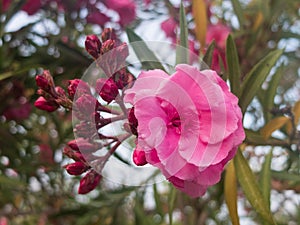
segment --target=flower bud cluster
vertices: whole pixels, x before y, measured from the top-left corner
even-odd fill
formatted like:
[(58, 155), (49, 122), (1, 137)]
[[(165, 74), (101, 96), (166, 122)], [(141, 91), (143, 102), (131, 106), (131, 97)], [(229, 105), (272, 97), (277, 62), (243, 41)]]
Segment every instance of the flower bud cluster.
[[(101, 133), (101, 128), (118, 121), (127, 120), (129, 110), (124, 106), (123, 98), (125, 89), (132, 87), (135, 77), (129, 72), (125, 66), (125, 61), (128, 54), (128, 47), (126, 43), (121, 43), (117, 40), (113, 30), (106, 28), (101, 35), (101, 40), (95, 35), (88, 35), (85, 42), (85, 47), (87, 51), (94, 59), (98, 68), (101, 68), (105, 73), (107, 77), (97, 79), (93, 84), (89, 84), (79, 79), (69, 80), (69, 84), (67, 88), (67, 94), (62, 87), (56, 86), (49, 71), (45, 71), (36, 77), (36, 82), (39, 88), (38, 93), (40, 96), (34, 105), (40, 109), (50, 112), (54, 111), (60, 106), (73, 111), (73, 114), (79, 122), (72, 128), (77, 139), (69, 141), (64, 149), (64, 155), (73, 160), (73, 162), (64, 166), (68, 174), (78, 176), (82, 176), (79, 187), (78, 193), (85, 194), (96, 188), (102, 177), (101, 173), (104, 166), (109, 158), (126, 138), (133, 134), (137, 135), (137, 121), (134, 116), (133, 112), (129, 114), (131, 119), (124, 127), (126, 133), (118, 136), (111, 136)], [(106, 106), (113, 101), (120, 106), (117, 109)], [(98, 151), (107, 151), (100, 157), (94, 153)], [(106, 102), (106, 104), (99, 101), (99, 97)]]

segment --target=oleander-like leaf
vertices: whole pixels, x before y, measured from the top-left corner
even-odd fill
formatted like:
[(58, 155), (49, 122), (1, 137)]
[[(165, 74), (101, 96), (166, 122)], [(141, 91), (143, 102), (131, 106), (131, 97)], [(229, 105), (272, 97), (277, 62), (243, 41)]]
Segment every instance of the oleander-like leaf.
[(181, 2), (180, 9), (180, 27), (179, 42), (178, 40), (179, 45), (176, 48), (176, 64), (185, 63), (189, 63), (189, 56), (188, 37), (188, 26), (187, 24), (185, 10), (183, 5)]
[(140, 37), (131, 29), (127, 28), (126, 31), (128, 38), (130, 42), (137, 42), (140, 44), (136, 45), (132, 45), (133, 49), (136, 54), (142, 65), (143, 69), (158, 69), (165, 70), (164, 68), (158, 59), (155, 55), (148, 47), (141, 37)]
[(243, 12), (244, 11), (241, 6), (239, 0), (231, 0), (232, 5), (235, 13), (238, 19), (240, 27), (242, 27), (244, 23), (244, 18), (245, 20)]
[(251, 102), (254, 97), (255, 96), (268, 75), (272, 68), (276, 63), (279, 58), (282, 54), (283, 50), (275, 50), (271, 52), (257, 63), (250, 72), (246, 75), (246, 79), (243, 81), (241, 90), (240, 105), (242, 109), (243, 112), (245, 112), (247, 107)]
[(244, 157), (240, 149), (239, 148), (237, 154), (234, 159), (234, 163), (236, 170), (236, 174), (239, 182), (244, 192), (246, 197), (252, 206), (255, 211), (260, 215), (263, 220), (264, 221), (270, 224), (274, 225), (276, 224), (271, 213), (267, 203), (260, 190), (254, 175), (248, 164), (247, 160)]
[(260, 131), (261, 134), (266, 141), (269, 137), (270, 137), (273, 132), (281, 128), (290, 120), (289, 118), (284, 116), (279, 116), (281, 117), (277, 117), (269, 121)]
[(229, 35), (227, 39), (226, 46), (226, 59), (228, 71), (228, 76), (230, 83), (231, 90), (238, 98), (240, 95), (240, 87), (241, 83), (240, 79), (241, 75), (239, 63), (238, 55), (237, 51), (236, 46), (233, 39), (231, 35)]
[(270, 207), (270, 200), (271, 182), (271, 167), (272, 155), (272, 151), (270, 151), (270, 153), (266, 155), (265, 160), (263, 164), (262, 169), (260, 175), (260, 183), (261, 189), (263, 196), (267, 202), (268, 203), (268, 207)]
[(230, 162), (227, 167), (226, 170), (224, 185), (225, 201), (228, 208), (230, 217), (233, 225), (240, 225), (239, 220), (237, 206), (237, 183), (235, 171), (235, 167), (233, 161), (230, 161)]

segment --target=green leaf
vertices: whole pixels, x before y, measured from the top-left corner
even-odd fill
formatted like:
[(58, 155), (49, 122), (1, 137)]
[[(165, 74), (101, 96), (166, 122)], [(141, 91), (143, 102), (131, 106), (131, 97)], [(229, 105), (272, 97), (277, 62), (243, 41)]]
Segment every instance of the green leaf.
[(162, 207), (162, 203), (160, 199), (160, 196), (157, 190), (157, 186), (155, 182), (153, 185), (154, 198), (156, 207), (156, 211), (163, 219), (164, 213)]
[(171, 185), (169, 186), (170, 188), (168, 198), (168, 202), (169, 208), (168, 212), (169, 218), (169, 225), (172, 225), (173, 223), (173, 213), (176, 197), (177, 196), (176, 193), (177, 193), (175, 188)]
[(130, 42), (138, 42), (138, 44), (136, 44), (132, 45), (133, 49), (141, 63), (143, 69), (160, 69), (165, 71), (164, 67), (163, 66), (155, 55), (148, 47), (144, 41), (131, 29), (127, 28), (126, 31), (129, 41)]
[(203, 57), (203, 62), (207, 64), (210, 69), (212, 62), (213, 52), (215, 48), (216, 42), (215, 44), (215, 40), (214, 39), (208, 47), (206, 51), (204, 56)]
[(232, 5), (235, 13), (238, 19), (240, 27), (242, 27), (244, 24), (244, 18), (245, 20), (243, 13), (244, 10), (242, 8), (240, 4), (239, 0), (231, 0)]
[[(274, 100), (278, 86), (280, 80), (283, 74), (283, 68), (282, 66), (278, 68), (276, 72), (272, 77), (271, 81), (269, 82), (267, 90), (263, 93), (263, 95), (260, 99), (261, 102), (264, 110), (264, 116), (266, 121), (268, 121), (271, 119), (271, 115), (270, 110), (273, 108), (274, 104)], [(265, 97), (266, 96), (268, 97)]]
[(268, 207), (270, 207), (270, 200), (271, 182), (271, 167), (272, 155), (272, 151), (270, 151), (270, 153), (266, 155), (265, 159), (260, 175), (260, 181), (261, 189), (263, 196), (268, 204)]
[(225, 179), (224, 184), (225, 201), (228, 208), (231, 219), (233, 225), (240, 225), (239, 220), (237, 208), (237, 183), (236, 178), (235, 169), (233, 161), (231, 161), (228, 165), (226, 169)]
[(188, 38), (188, 27), (186, 19), (185, 10), (183, 5), (181, 2), (180, 9), (180, 32), (178, 45), (176, 47), (176, 64), (187, 63), (189, 63), (189, 57)]
[(246, 75), (246, 79), (243, 81), (242, 86), (241, 92), (240, 102), (239, 102), (243, 112), (245, 112), (247, 107), (255, 96), (268, 75), (270, 71), (277, 61), (282, 54), (284, 50), (276, 50), (271, 52), (256, 64), (250, 72)]
[(238, 98), (240, 95), (240, 79), (241, 75), (239, 63), (238, 55), (237, 51), (236, 46), (233, 39), (231, 35), (229, 35), (227, 39), (226, 46), (226, 59), (228, 71), (228, 75), (230, 83), (231, 90)]
[(234, 163), (236, 170), (237, 177), (242, 188), (248, 200), (256, 212), (260, 215), (262, 219), (270, 224), (276, 225), (267, 203), (264, 198), (260, 190), (253, 173), (249, 166), (249, 165), (247, 161), (244, 157), (240, 149), (239, 148), (237, 154), (234, 159)]

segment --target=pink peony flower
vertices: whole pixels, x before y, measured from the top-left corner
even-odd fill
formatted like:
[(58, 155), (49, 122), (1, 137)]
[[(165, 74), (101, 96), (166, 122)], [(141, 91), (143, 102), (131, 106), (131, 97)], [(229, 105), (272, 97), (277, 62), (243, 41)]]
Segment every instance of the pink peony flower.
[[(161, 70), (153, 70), (141, 73), (131, 89), (126, 90), (124, 100), (134, 105), (134, 113), (138, 122), (137, 131), (137, 152), (133, 154), (136, 165), (143, 165), (145, 160), (154, 166), (158, 167), (166, 178), (177, 188), (193, 197), (197, 197), (203, 195), (208, 187), (219, 182), (224, 166), (235, 155), (237, 147), (244, 140), (245, 136), (242, 124), (242, 114), (238, 104), (238, 98), (231, 93), (226, 83), (219, 77), (215, 71), (209, 70), (200, 71), (189, 65), (181, 64), (176, 67), (176, 72), (170, 76)], [(145, 158), (141, 152), (145, 152)]]

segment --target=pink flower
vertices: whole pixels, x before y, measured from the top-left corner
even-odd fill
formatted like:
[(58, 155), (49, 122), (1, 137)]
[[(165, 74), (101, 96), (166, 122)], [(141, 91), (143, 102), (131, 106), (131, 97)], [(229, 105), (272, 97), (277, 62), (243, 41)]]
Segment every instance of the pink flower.
[(209, 25), (207, 30), (206, 39), (206, 43), (208, 44), (215, 40), (217, 46), (222, 49), (225, 49), (226, 44), (226, 40), (228, 36), (231, 31), (231, 30), (228, 26), (218, 23), (220, 24), (213, 25)]
[(105, 0), (104, 2), (107, 7), (111, 9), (112, 9), (118, 13), (120, 17), (119, 22), (121, 26), (125, 26), (129, 24), (135, 19), (136, 15), (136, 7), (134, 2), (130, 0)]
[(166, 36), (171, 38), (175, 40), (176, 40), (176, 35), (175, 30), (178, 24), (177, 23), (175, 19), (174, 18), (170, 18), (166, 20), (161, 23), (161, 29), (165, 32)]
[[(217, 71), (219, 73), (221, 69), (220, 65), (223, 64), (225, 68), (227, 67), (226, 62), (225, 56), (226, 40), (230, 32), (231, 31), (229, 27), (222, 24), (218, 24), (214, 25), (209, 25), (208, 28), (206, 38), (206, 42), (208, 46), (213, 40), (215, 40), (216, 46), (213, 53), (212, 62), (211, 68)], [(222, 60), (221, 62), (219, 61)]]
[(104, 24), (108, 22), (109, 20), (110, 22), (110, 18), (104, 14), (99, 11), (96, 11), (89, 13), (86, 19), (87, 21), (87, 23), (96, 24), (98, 24), (100, 26), (104, 26)]
[(134, 105), (134, 113), (138, 122), (137, 133), (138, 154), (134, 153), (134, 161), (137, 165), (142, 164), (144, 159), (140, 151), (144, 151), (146, 161), (159, 168), (165, 177), (177, 188), (193, 197), (202, 196), (208, 187), (217, 183), (226, 164), (234, 155), (239, 144), (244, 140), (245, 136), (242, 124), (242, 115), (238, 103), (238, 98), (231, 93), (226, 83), (219, 77), (215, 71), (209, 70), (200, 71), (189, 65), (181, 64), (176, 67), (176, 72), (170, 76), (161, 70), (153, 70), (141, 73), (131, 89), (126, 90), (124, 100)]

